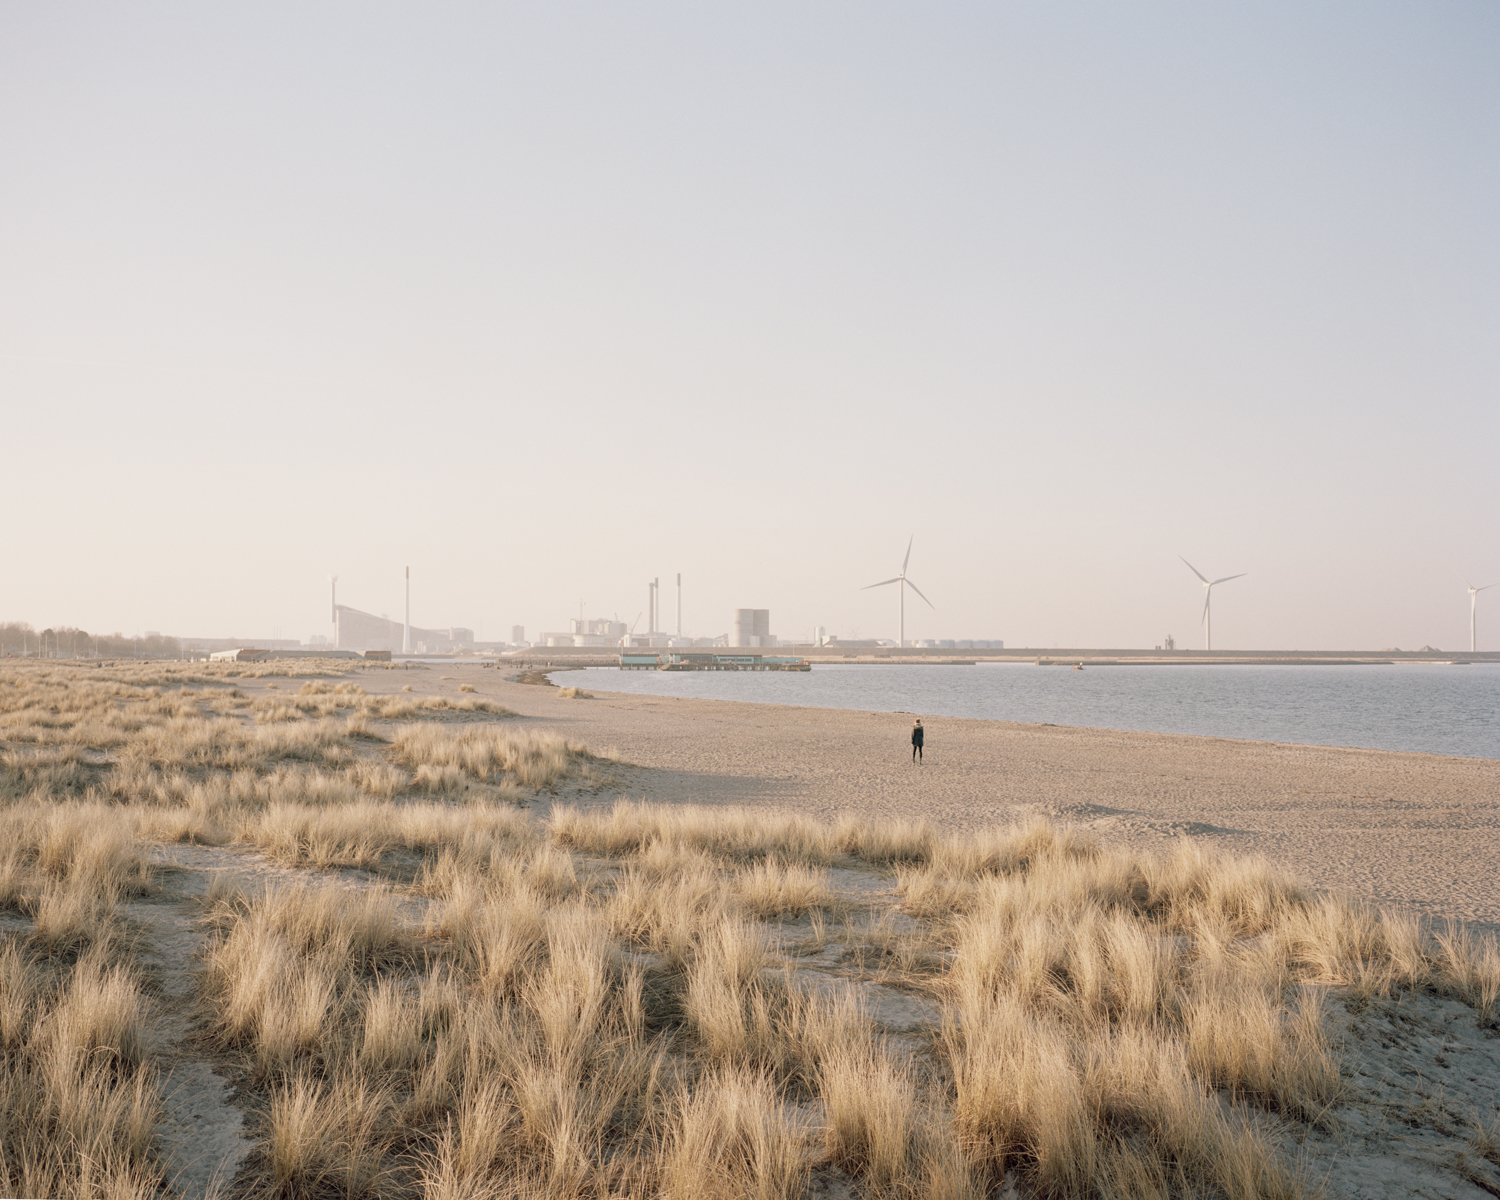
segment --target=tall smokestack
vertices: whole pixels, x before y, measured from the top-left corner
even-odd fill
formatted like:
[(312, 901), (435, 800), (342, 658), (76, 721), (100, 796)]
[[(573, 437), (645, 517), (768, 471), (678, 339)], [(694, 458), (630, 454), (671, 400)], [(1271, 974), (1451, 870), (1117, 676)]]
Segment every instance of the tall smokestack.
[(682, 583), (681, 574), (678, 572), (676, 577), (677, 591), (676, 635), (680, 638), (682, 635)]
[(408, 565), (405, 570), (405, 617), (403, 643), (403, 654), (411, 654), (410, 623), (410, 569)]
[(660, 596), (660, 589), (659, 576), (654, 581), (654, 598), (653, 631), (658, 632), (663, 632), (660, 628), (660, 616), (659, 612)]

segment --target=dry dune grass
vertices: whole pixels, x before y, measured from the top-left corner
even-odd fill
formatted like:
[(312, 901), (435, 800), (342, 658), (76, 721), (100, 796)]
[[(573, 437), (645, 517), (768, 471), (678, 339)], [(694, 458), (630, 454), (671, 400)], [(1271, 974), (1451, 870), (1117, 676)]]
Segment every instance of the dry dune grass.
[(821, 865), (832, 863), (840, 851), (833, 830), (808, 818), (792, 814), (764, 814), (740, 810), (617, 803), (608, 813), (596, 810), (560, 809), (552, 815), (551, 835), (558, 844), (593, 854), (613, 856), (641, 853), (656, 844), (673, 851), (698, 851), (723, 861), (744, 862), (773, 857), (785, 862)]
[(152, 1141), (159, 1102), (147, 1031), (147, 1003), (138, 980), (120, 959), (125, 947), (114, 906), (120, 897), (148, 888), (150, 880), (131, 836), (101, 805), (6, 810), (5, 906), (32, 916), (30, 933), (8, 935), (0, 947), (0, 1190), (8, 1196), (156, 1196), (162, 1173)]
[(783, 864), (774, 859), (767, 859), (757, 863), (741, 874), (736, 885), (737, 898), (745, 911), (762, 920), (785, 916), (801, 916), (813, 910), (836, 910), (844, 908), (829, 885), (827, 873), (798, 863)]
[[(413, 726), (399, 732), (392, 745), (392, 760), (417, 771), (420, 780), (425, 769), (428, 778), (453, 778), (453, 788), (460, 788), (466, 783), (509, 783), (533, 789), (550, 787), (573, 772), (587, 775), (596, 758), (583, 747), (553, 734), (532, 732), (512, 733), (487, 726), (474, 726), (453, 730), (432, 726)], [(433, 791), (453, 789), (433, 787)]]
[(50, 806), (36, 803), (0, 811), (0, 910), (8, 909), (31, 918), (30, 942), (54, 954), (73, 955), (92, 947), (106, 948), (121, 935), (113, 910), (122, 897), (142, 894), (152, 887), (152, 874), (132, 833), (105, 804), (69, 803)]
[(789, 1200), (803, 1194), (811, 1166), (806, 1147), (785, 1121), (775, 1087), (766, 1075), (723, 1069), (704, 1078), (691, 1092), (679, 1092), (672, 1132), (663, 1154), (662, 1193), (670, 1198), (705, 1197), (715, 1200), (753, 1197), (757, 1200)]
[[(955, 840), (921, 823), (880, 827), (719, 808), (556, 805), (541, 819), (513, 803), (539, 789), (596, 784), (608, 762), (563, 739), (476, 723), (410, 723), (372, 742), (358, 686), (323, 676), (264, 703), (157, 670), (0, 673), (0, 903), (16, 926), (0, 936), (0, 1189), (11, 1195), (148, 1196), (161, 1184), (152, 996), (135, 969), (122, 900), (155, 887), (144, 841), (254, 845), (305, 881), (255, 889), (216, 885), (203, 901), (198, 1013), (211, 1051), (250, 1081), (257, 1143), (235, 1190), (263, 1197), (790, 1197), (837, 1185), (853, 1196), (973, 1200), (1014, 1187), (1025, 1197), (1299, 1197), (1318, 1190), (1287, 1154), (1288, 1132), (1334, 1122), (1344, 1091), (1323, 1002), (1425, 990), (1465, 1002), (1484, 1027), (1500, 1020), (1500, 955), (1493, 938), (1301, 889), (1263, 861), (1213, 854), (1187, 841), (1158, 858), (1128, 853), (1043, 822)], [(932, 1005), (936, 1019), (881, 1025), (868, 985)], [(1500, 1133), (1477, 1117), (1469, 1146), (1478, 1160), (1500, 1160)]]
[(268, 889), (257, 896), (214, 895), (208, 918), (224, 931), (206, 958), (203, 986), (213, 1008), (215, 1033), (224, 1045), (246, 1047), (262, 1076), (280, 1076), (304, 1060), (323, 1061), (336, 1043), (330, 1031), (342, 1014), (357, 1016), (363, 1007), (362, 979), (410, 960), (414, 946), (390, 894), (380, 890), (351, 891), (333, 886), (317, 888)]

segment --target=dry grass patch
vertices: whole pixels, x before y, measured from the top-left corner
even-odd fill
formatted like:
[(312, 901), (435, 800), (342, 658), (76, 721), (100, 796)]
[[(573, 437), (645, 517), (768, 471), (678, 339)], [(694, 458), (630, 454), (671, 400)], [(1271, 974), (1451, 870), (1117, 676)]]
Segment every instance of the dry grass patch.
[(1440, 953), (1438, 960), (1441, 982), (1451, 993), (1478, 1012), (1481, 1025), (1486, 1028), (1496, 1028), (1500, 1022), (1500, 949), (1493, 936), (1481, 938), (1465, 927), (1450, 922), (1437, 936)]
[(419, 726), (401, 730), (390, 749), (393, 760), (416, 771), (419, 779), (442, 781), (440, 786), (430, 784), (430, 790), (443, 790), (470, 780), (481, 783), (507, 783), (533, 789), (551, 787), (569, 777), (592, 778), (591, 766), (598, 761), (585, 747), (552, 734), (531, 732), (513, 733), (484, 726), (470, 726), (456, 731), (433, 726)]
[(845, 907), (834, 894), (829, 884), (827, 873), (798, 863), (782, 864), (773, 858), (758, 863), (740, 874), (736, 882), (736, 900), (744, 911), (760, 920), (788, 916), (801, 916), (814, 909), (831, 910)]
[[(271, 857), (289, 866), (386, 868), (415, 876), (414, 861), (420, 861), (423, 890), (434, 895), (442, 891), (441, 881), (484, 872), (491, 863), (498, 869), (522, 843), (539, 844), (536, 833), (519, 811), (508, 804), (476, 804), (460, 807), (429, 801), (412, 801), (394, 806), (358, 797), (340, 804), (272, 803), (262, 811), (241, 816), (236, 835), (263, 848)], [(555, 872), (561, 867), (555, 859), (549, 859)]]
[(362, 1011), (365, 980), (378, 972), (413, 962), (413, 935), (400, 916), (394, 898), (382, 889), (353, 890), (330, 885), (319, 888), (268, 888), (255, 895), (217, 888), (210, 898), (209, 920), (219, 932), (206, 953), (202, 987), (212, 1010), (215, 1034), (223, 1046), (247, 1049), (262, 1077), (285, 1076), (307, 1063), (338, 1063), (353, 1051), (347, 1026), (350, 1015)]
[(912, 1065), (896, 1061), (882, 1046), (861, 1045), (826, 1055), (818, 1068), (817, 1086), (825, 1110), (825, 1147), (829, 1159), (863, 1181), (876, 1195), (896, 1192), (921, 1175), (916, 1165), (918, 1136), (924, 1116)]
[(839, 856), (833, 829), (798, 814), (762, 813), (737, 809), (621, 803), (607, 812), (569, 808), (555, 810), (549, 822), (551, 835), (559, 845), (597, 855), (617, 857), (641, 853), (657, 842), (670, 849), (699, 852), (728, 863), (745, 863), (767, 858), (812, 865), (828, 865)]
[(154, 876), (133, 833), (128, 813), (100, 803), (71, 803), (52, 806), (20, 806), (0, 811), (0, 836), (5, 842), (0, 854), (0, 906), (32, 918), (31, 941), (53, 954), (74, 955), (92, 946), (110, 946), (121, 934), (114, 907), (121, 898), (147, 893), (154, 887)]
[[(114, 959), (118, 951), (113, 908), (121, 889), (113, 871), (123, 860), (127, 879), (134, 873), (127, 855), (89, 855), (87, 838), (73, 843), (84, 848), (76, 871), (53, 841), (43, 869), (60, 878), (43, 893), (29, 945), (14, 934), (0, 941), (0, 1154), (0, 1192), (20, 1196), (148, 1197), (156, 1195), (164, 1172), (153, 1141), (159, 1105), (156, 1071), (149, 1058), (147, 1003), (136, 978)], [(52, 907), (61, 902), (88, 911), (87, 919), (60, 920)], [(69, 829), (72, 814), (64, 814), (63, 829)]]
[(275, 1196), (314, 1197), (328, 1195), (352, 1197), (380, 1195), (390, 1181), (385, 1156), (391, 1136), (388, 1093), (362, 1075), (337, 1075), (328, 1081), (304, 1070), (271, 1091), (266, 1148), (270, 1193)]
[(673, 1200), (787, 1200), (804, 1194), (811, 1166), (809, 1151), (798, 1129), (791, 1124), (771, 1080), (762, 1073), (727, 1071), (713, 1074), (679, 1093), (677, 1109), (662, 1159), (662, 1193)]
[(362, 713), (385, 720), (418, 718), (439, 713), (483, 714), (500, 717), (513, 717), (517, 713), (493, 701), (478, 699), (455, 699), (432, 695), (419, 700), (393, 696), (369, 697), (361, 701), (359, 708)]

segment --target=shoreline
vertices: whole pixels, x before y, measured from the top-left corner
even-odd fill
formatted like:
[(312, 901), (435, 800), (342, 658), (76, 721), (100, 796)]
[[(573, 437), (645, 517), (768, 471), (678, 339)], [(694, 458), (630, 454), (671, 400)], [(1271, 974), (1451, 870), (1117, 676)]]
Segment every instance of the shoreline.
[[(1107, 733), (1134, 733), (1175, 737), (1203, 738), (1339, 750), (1345, 749), (1381, 753), (1404, 753), (1433, 754), (1443, 758), (1473, 759), (1488, 762), (1500, 762), (1500, 754), (1464, 753), (1456, 750), (1370, 745), (1339, 741), (1305, 741), (1273, 736), (1254, 736), (1230, 731), (1218, 732), (1195, 730), (1141, 728), (1129, 725), (1085, 724), (1074, 721), (1015, 721), (1002, 716), (973, 716), (960, 712), (945, 712), (940, 706), (923, 709), (865, 709), (832, 702), (789, 702), (786, 698), (764, 699), (718, 696), (680, 696), (672, 691), (616, 690), (605, 684), (595, 684), (591, 678), (590, 686), (613, 695), (643, 698), (720, 700), (724, 702), (859, 712), (907, 713), (950, 720), (970, 719), (996, 721), (1002, 724), (1046, 726), (1096, 730)], [(507, 681), (562, 686), (551, 681), (550, 676), (558, 673), (609, 670), (605, 667), (572, 663), (563, 665), (537, 667), (504, 676)], [(582, 682), (575, 679), (565, 686), (579, 686)], [(1118, 713), (1099, 713), (1105, 717), (1122, 715)]]

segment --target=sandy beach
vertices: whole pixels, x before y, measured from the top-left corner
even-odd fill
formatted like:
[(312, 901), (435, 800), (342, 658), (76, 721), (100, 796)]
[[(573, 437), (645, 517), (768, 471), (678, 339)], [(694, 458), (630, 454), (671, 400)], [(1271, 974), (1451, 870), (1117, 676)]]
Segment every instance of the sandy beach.
[(924, 819), (943, 829), (963, 830), (1003, 824), (1039, 813), (1094, 829), (1104, 838), (1146, 848), (1185, 834), (1237, 851), (1262, 854), (1317, 887), (1340, 890), (1381, 902), (1400, 902), (1434, 918), (1453, 917), (1500, 929), (1500, 889), (1493, 866), (1500, 857), (1500, 760), (947, 718), (929, 718), (925, 766), (912, 766), (908, 741), (912, 715), (597, 693), (589, 700), (565, 700), (555, 688), (509, 682), (500, 669), (432, 667), (421, 672), (361, 672), (360, 682), (374, 693), (415, 683), (418, 691), (448, 694), (466, 683), (522, 714), (524, 721), (558, 731), (597, 750), (612, 750), (639, 769), (623, 771), (616, 795), (665, 802), (792, 808), (826, 820), (847, 813), (879, 819)]

